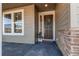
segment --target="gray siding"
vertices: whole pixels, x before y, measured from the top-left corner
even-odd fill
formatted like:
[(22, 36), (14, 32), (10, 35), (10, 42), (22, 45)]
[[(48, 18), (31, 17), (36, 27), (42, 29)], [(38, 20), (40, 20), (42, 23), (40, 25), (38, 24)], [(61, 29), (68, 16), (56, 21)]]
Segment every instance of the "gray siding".
[(57, 4), (56, 7), (56, 22), (55, 20), (56, 24), (56, 41), (64, 56), (65, 55), (69, 55), (70, 49), (70, 47), (68, 43), (69, 43), (68, 38), (65, 36), (69, 33), (66, 32), (69, 30), (70, 26), (70, 5), (65, 3), (66, 4), (62, 3), (64, 4)]
[(26, 6), (13, 9), (6, 10), (6, 11), (13, 10), (18, 10), (16, 9), (20, 10), (18, 9), (24, 9), (24, 35), (23, 36), (19, 35), (3, 35), (2, 39), (4, 43), (5, 42), (9, 42), (22, 43), (27, 43), (34, 44), (35, 42), (35, 28), (34, 24), (35, 20), (34, 13), (35, 8), (34, 10), (34, 5), (28, 5), (30, 6)]

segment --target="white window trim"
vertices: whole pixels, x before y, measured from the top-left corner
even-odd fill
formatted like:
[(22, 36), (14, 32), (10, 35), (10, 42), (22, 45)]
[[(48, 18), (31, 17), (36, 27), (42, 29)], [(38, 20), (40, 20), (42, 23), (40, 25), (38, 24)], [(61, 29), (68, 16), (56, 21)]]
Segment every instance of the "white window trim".
[[(5, 14), (11, 14), (11, 18), (12, 18), (12, 27), (11, 27), (11, 30), (12, 32), (11, 33), (6, 33), (4, 32), (5, 29), (4, 29), (5, 26), (4, 26), (4, 22), (3, 22), (3, 35), (24, 35), (24, 9), (20, 9), (21, 10), (7, 11), (7, 12), (3, 12), (3, 19), (4, 19), (4, 16)], [(22, 12), (22, 33), (16, 33), (14, 32), (14, 22), (13, 22), (14, 21), (14, 18), (13, 15), (14, 13), (16, 13), (16, 12)], [(4, 21), (4, 20), (3, 21)]]

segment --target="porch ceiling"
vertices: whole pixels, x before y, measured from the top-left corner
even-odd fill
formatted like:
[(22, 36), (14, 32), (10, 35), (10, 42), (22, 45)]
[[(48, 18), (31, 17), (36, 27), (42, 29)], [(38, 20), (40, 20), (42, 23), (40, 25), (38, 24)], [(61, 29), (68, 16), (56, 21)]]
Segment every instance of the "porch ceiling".
[[(44, 11), (56, 10), (55, 9), (56, 4), (54, 3), (37, 3), (39, 4), (35, 3), (3, 3), (2, 5), (2, 9), (5, 10), (15, 8), (25, 6), (33, 4), (35, 4), (35, 5), (39, 12)], [(48, 7), (45, 7), (45, 4), (48, 4)]]

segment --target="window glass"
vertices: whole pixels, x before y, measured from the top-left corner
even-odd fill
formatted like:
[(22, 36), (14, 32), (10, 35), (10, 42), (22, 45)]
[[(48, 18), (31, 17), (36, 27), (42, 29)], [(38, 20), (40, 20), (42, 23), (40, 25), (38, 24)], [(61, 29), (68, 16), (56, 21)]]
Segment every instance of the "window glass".
[(40, 30), (42, 34), (42, 16), (40, 16)]
[(3, 34), (6, 35), (24, 35), (24, 26), (23, 28), (24, 24), (24, 19), (22, 15), (23, 15), (23, 10), (16, 10), (18, 11), (14, 10), (16, 11), (4, 12), (3, 13)]
[(17, 33), (22, 33), (22, 12), (17, 12), (19, 13), (14, 13), (14, 32)]
[(11, 14), (5, 14), (4, 17), (4, 32), (7, 33), (11, 33)]

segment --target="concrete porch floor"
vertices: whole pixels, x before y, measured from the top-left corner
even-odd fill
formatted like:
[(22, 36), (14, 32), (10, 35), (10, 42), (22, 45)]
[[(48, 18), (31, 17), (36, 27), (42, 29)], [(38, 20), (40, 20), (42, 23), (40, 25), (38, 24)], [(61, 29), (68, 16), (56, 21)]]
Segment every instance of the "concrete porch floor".
[(2, 55), (5, 56), (62, 56), (62, 54), (57, 45), (56, 42), (45, 42), (34, 44), (35, 45), (29, 44), (23, 44), (15, 43), (11, 43), (3, 42), (2, 45)]

